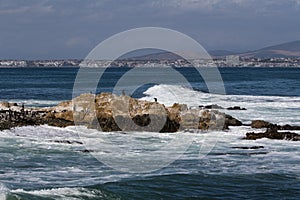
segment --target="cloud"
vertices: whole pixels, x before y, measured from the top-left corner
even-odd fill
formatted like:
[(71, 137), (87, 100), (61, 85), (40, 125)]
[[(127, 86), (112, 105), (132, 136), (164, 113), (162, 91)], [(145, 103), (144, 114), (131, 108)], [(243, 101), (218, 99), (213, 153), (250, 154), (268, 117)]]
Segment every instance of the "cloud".
[(257, 0), (171, 0), (167, 1), (161, 0), (155, 0), (150, 4), (154, 7), (176, 8), (179, 11), (186, 11), (197, 10), (202, 12), (219, 11), (231, 11), (234, 9), (247, 9), (250, 11), (256, 11), (252, 8), (260, 9), (262, 7), (268, 9), (278, 8), (289, 5), (292, 7), (296, 5), (300, 5), (300, 0), (288, 0), (284, 1), (282, 0), (263, 0), (265, 1)]
[(30, 4), (30, 3), (25, 5), (2, 2), (1, 1), (0, 7), (1, 7), (0, 11), (0, 15), (11, 15), (30, 14), (46, 14), (54, 11), (52, 5), (48, 5), (44, 4), (48, 1), (39, 1), (39, 2), (35, 4), (35, 3)]
[[(112, 35), (131, 28), (146, 26), (156, 26), (174, 29), (185, 33), (212, 49), (253, 49), (286, 41), (299, 40), (300, 0), (191, 0), (151, 0), (147, 1), (133, 0), (113, 0), (28, 0), (24, 1), (12, 0), (0, 0), (0, 40), (1, 46), (6, 48), (0, 48), (0, 57), (28, 57), (35, 58), (39, 56), (50, 57), (84, 57), (94, 45)], [(45, 52), (42, 56), (41, 52)]]
[(84, 37), (83, 37), (75, 36), (77, 37), (73, 37), (67, 40), (66, 42), (66, 46), (70, 48), (79, 47), (86, 47), (90, 45), (91, 43), (91, 42), (88, 38)]

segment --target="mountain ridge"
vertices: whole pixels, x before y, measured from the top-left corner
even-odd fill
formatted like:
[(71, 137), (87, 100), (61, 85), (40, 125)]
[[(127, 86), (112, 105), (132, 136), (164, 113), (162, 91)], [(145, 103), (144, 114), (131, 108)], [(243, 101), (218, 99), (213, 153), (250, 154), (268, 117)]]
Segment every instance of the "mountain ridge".
[[(236, 55), (241, 57), (256, 58), (278, 58), (283, 57), (281, 58), (296, 57), (300, 57), (300, 40), (296, 40), (298, 41), (294, 41), (278, 44), (265, 47), (255, 50), (244, 52), (235, 52), (227, 50), (216, 50), (208, 51), (209, 54), (214, 58), (219, 58), (224, 57), (230, 55)], [(181, 57), (173, 53), (169, 52), (157, 52), (159, 53), (154, 53), (133, 57), (128, 58), (126, 59), (133, 60), (176, 60), (181, 58)]]

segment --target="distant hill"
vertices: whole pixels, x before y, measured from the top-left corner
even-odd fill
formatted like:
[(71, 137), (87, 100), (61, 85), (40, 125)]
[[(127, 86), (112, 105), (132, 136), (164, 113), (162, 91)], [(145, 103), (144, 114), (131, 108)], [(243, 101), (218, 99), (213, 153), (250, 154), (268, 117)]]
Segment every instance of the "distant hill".
[(272, 58), (279, 57), (300, 57), (300, 41), (292, 41), (294, 42), (290, 42), (272, 46), (267, 47), (257, 50), (244, 53), (240, 53), (239, 55), (243, 57), (249, 57), (264, 58), (268, 57), (269, 58), (274, 57)]
[[(155, 60), (176, 60), (181, 58), (181, 57), (173, 53), (169, 52), (159, 52), (157, 53), (153, 53), (140, 56), (132, 57), (127, 58), (127, 59), (132, 60), (150, 60), (148, 61)], [(220, 57), (228, 55), (232, 55), (235, 54), (235, 53), (231, 51), (221, 50), (213, 50), (215, 51), (207, 52), (213, 57)]]
[(176, 60), (181, 58), (181, 57), (173, 53), (169, 52), (158, 52), (160, 53), (155, 53), (144, 55), (141, 56), (128, 58), (130, 60), (150, 60), (148, 61), (157, 60)]
[(233, 55), (237, 53), (234, 52), (225, 50), (214, 50), (207, 52), (213, 57), (220, 57), (229, 55)]
[[(238, 55), (241, 57), (245, 57), (266, 58), (291, 57), (300, 57), (300, 41), (292, 41), (294, 42), (290, 42), (272, 46), (270, 46), (256, 50), (247, 52), (235, 52), (224, 50), (217, 50), (209, 51), (208, 53), (213, 57), (223, 57), (229, 55)], [(173, 53), (169, 52), (159, 52), (157, 53), (153, 53), (145, 55), (128, 58), (128, 59), (133, 60), (176, 60), (180, 58), (179, 56)]]

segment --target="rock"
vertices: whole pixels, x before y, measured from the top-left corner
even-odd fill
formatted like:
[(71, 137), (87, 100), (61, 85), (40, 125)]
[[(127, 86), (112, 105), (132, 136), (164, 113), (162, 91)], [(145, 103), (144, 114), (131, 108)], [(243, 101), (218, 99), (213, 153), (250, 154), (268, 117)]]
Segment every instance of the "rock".
[(15, 107), (19, 105), (16, 103), (12, 103), (5, 101), (1, 102), (0, 103), (0, 107), (1, 109), (6, 108)]
[(229, 126), (241, 126), (243, 125), (242, 122), (231, 116), (226, 114), (225, 125), (225, 126), (227, 130)]
[(251, 124), (251, 127), (254, 128), (270, 128), (275, 127), (279, 130), (300, 130), (300, 126), (293, 126), (288, 124), (281, 126), (282, 125), (273, 124), (269, 122), (261, 120), (253, 120)]
[(40, 119), (36, 125), (46, 124), (50, 126), (54, 126), (64, 128), (62, 127), (73, 126), (75, 122), (67, 120), (58, 118), (44, 118)]
[(82, 142), (78, 141), (63, 140), (51, 140), (50, 142), (60, 143), (69, 144), (84, 144)]
[(272, 124), (263, 120), (253, 120), (251, 123), (251, 127), (254, 128), (267, 128)]
[(74, 124), (72, 120), (63, 119), (64, 117), (60, 118), (60, 117), (56, 118), (54, 113), (51, 112), (53, 111), (48, 111), (45, 109), (40, 109), (40, 110), (28, 108), (21, 107), (11, 103), (4, 103), (0, 106), (5, 106), (9, 105), (8, 108), (4, 109), (2, 108), (0, 111), (0, 130), (8, 129), (21, 126), (26, 126), (30, 125), (32, 126), (46, 124), (59, 127), (64, 127), (69, 126)]
[(211, 104), (213, 105), (205, 105), (207, 106), (200, 105), (199, 108), (212, 109), (225, 109), (223, 107), (216, 104)]
[(95, 151), (93, 150), (83, 149), (85, 150), (80, 150), (80, 152), (85, 153), (90, 153)]
[(0, 102), (0, 107), (3, 108), (8, 108), (9, 106), (9, 102), (3, 101), (5, 102)]
[(281, 126), (277, 125), (278, 130), (300, 130), (300, 126), (292, 126), (288, 124)]
[(252, 132), (250, 133), (246, 133), (246, 137), (243, 139), (254, 140), (263, 138), (276, 139), (283, 140), (300, 141), (300, 135), (296, 133), (288, 132), (278, 132), (278, 130), (276, 126), (274, 126), (272, 127), (267, 129), (265, 132), (261, 133), (256, 133)]
[[(207, 110), (193, 109), (188, 110), (187, 105), (175, 103), (170, 107), (166, 107), (162, 104), (134, 99), (125, 95), (119, 96), (109, 93), (102, 93), (95, 96), (80, 95), (74, 99), (76, 107), (76, 112), (74, 113), (76, 124), (79, 120), (81, 124), (86, 124), (89, 128), (93, 128), (104, 131), (144, 131), (167, 132), (175, 132), (181, 129), (191, 128), (196, 129), (202, 129), (206, 130), (211, 128), (216, 129), (222, 129), (224, 126), (225, 116), (226, 115)], [(55, 114), (55, 117), (67, 119), (66, 114)], [(66, 111), (70, 108), (70, 103), (65, 102), (64, 105), (67, 106)], [(54, 110), (62, 110), (61, 105), (60, 104), (60, 109), (54, 108)], [(223, 123), (221, 127), (219, 120), (222, 121), (223, 117)], [(95, 110), (96, 116), (91, 110)], [(90, 105), (94, 104), (94, 108)], [(65, 112), (69, 114), (68, 111)]]
[(69, 121), (74, 121), (73, 116), (73, 112), (71, 111), (64, 110), (61, 112), (57, 112), (53, 114), (54, 116), (52, 117), (59, 119), (63, 119)]
[(265, 147), (263, 146), (254, 146), (248, 147), (244, 146), (238, 147), (240, 146), (236, 147), (232, 147), (230, 148), (237, 149), (261, 149)]
[(75, 125), (83, 125), (89, 128), (104, 131), (142, 131), (165, 132), (175, 132), (179, 130), (191, 129), (212, 130), (222, 130), (231, 126), (243, 125), (240, 121), (224, 113), (209, 108), (223, 108), (214, 104), (201, 109), (197, 108), (189, 109), (186, 104), (180, 104), (176, 103), (169, 107), (159, 103), (135, 99), (125, 95), (118, 96), (111, 93), (102, 93), (97, 95), (93, 94), (83, 94), (69, 101), (61, 102), (56, 106), (49, 108), (31, 109), (18, 106), (12, 106), (7, 102), (2, 102), (2, 109), (0, 109), (1, 118), (0, 125), (1, 130), (18, 126), (47, 124), (52, 126), (63, 127)]
[(248, 110), (246, 108), (242, 108), (239, 106), (235, 106), (233, 107), (228, 107), (227, 110)]

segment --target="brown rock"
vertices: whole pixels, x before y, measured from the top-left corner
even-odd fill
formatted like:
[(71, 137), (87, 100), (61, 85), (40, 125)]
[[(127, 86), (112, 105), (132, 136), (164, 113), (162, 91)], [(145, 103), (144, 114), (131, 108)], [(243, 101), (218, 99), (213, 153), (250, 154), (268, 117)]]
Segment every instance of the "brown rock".
[(254, 128), (268, 128), (271, 124), (271, 123), (261, 120), (253, 120), (251, 123), (251, 127)]
[(242, 122), (231, 116), (226, 114), (225, 127), (226, 128), (228, 129), (229, 126), (241, 126), (243, 125)]
[[(102, 93), (97, 95), (91, 94), (83, 94), (70, 101), (61, 102), (56, 106), (49, 108), (44, 108), (32, 110), (26, 110), (27, 114), (23, 111), (18, 111), (19, 107), (14, 112), (13, 120), (11, 118), (0, 122), (1, 128), (12, 127), (26, 125), (35, 125), (46, 124), (54, 126), (63, 127), (73, 125), (84, 125), (90, 128), (105, 131), (119, 131), (123, 130), (130, 131), (144, 131), (167, 132), (175, 132), (179, 130), (188, 129), (219, 130), (232, 126), (241, 125), (241, 122), (230, 116), (216, 110), (206, 109), (188, 109), (186, 105), (177, 103), (170, 107), (166, 107), (158, 102), (152, 102), (135, 99), (125, 95), (119, 96), (109, 93)], [(3, 105), (9, 105), (9, 103), (3, 103)], [(6, 115), (5, 110), (2, 115)]]
[(254, 140), (264, 138), (274, 139), (285, 140), (300, 141), (300, 135), (296, 133), (288, 132), (278, 132), (278, 131), (277, 127), (273, 126), (273, 127), (267, 129), (265, 132), (261, 133), (256, 133), (252, 132), (250, 133), (246, 133), (246, 137), (243, 139)]

